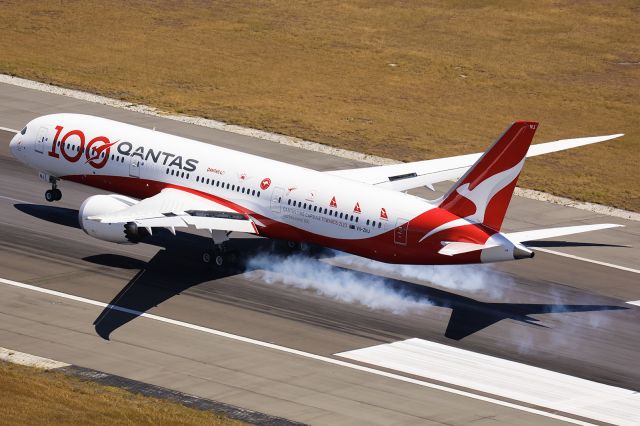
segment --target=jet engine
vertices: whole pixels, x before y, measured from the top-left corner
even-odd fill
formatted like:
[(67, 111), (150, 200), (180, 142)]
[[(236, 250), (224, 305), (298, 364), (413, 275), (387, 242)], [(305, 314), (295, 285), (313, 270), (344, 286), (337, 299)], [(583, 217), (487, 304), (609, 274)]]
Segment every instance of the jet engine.
[(94, 220), (88, 220), (89, 217), (114, 213), (129, 207), (139, 202), (131, 198), (119, 195), (111, 194), (109, 195), (97, 195), (89, 197), (84, 201), (79, 210), (79, 222), (82, 229), (85, 233), (95, 238), (106, 241), (122, 244), (134, 244), (139, 242), (149, 234), (145, 228), (139, 228), (134, 222), (104, 223)]

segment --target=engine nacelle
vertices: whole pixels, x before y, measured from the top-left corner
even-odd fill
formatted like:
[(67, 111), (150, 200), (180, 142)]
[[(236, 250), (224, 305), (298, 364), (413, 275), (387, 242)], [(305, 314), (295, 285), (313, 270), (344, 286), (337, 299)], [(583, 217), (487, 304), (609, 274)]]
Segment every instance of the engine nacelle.
[(117, 212), (136, 204), (138, 201), (131, 198), (119, 195), (112, 194), (110, 195), (97, 195), (89, 197), (84, 201), (79, 210), (79, 222), (82, 229), (85, 233), (95, 238), (106, 241), (122, 244), (134, 244), (139, 242), (145, 237), (149, 235), (148, 231), (143, 228), (138, 228), (134, 222), (104, 223), (88, 219), (88, 217), (103, 215)]

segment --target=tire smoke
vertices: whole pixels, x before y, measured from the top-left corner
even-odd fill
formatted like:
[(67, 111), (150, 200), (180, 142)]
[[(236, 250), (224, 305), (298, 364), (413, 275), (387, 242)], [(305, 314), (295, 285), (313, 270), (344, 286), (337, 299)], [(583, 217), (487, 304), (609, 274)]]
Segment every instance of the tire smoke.
[(389, 264), (351, 255), (334, 258), (333, 264), (362, 269), (400, 279), (416, 281), (423, 283), (432, 284), (442, 288), (476, 294), (479, 293), (493, 299), (498, 299), (502, 297), (506, 288), (514, 284), (511, 278), (494, 270), (490, 265), (409, 265)]
[(394, 288), (387, 279), (377, 276), (334, 267), (321, 261), (302, 254), (297, 254), (289, 256), (279, 256), (271, 254), (261, 254), (250, 259), (247, 264), (249, 270), (262, 270), (261, 279), (268, 284), (280, 284), (304, 290), (309, 290), (326, 297), (345, 303), (362, 305), (373, 310), (383, 310), (399, 315), (424, 309), (431, 306), (431, 302), (426, 298), (410, 294), (402, 289)]
[(325, 260), (319, 260), (301, 253), (287, 256), (271, 254), (260, 254), (251, 258), (247, 263), (248, 270), (260, 270), (262, 280), (268, 284), (280, 284), (314, 292), (318, 294), (344, 303), (359, 304), (374, 310), (382, 310), (401, 315), (425, 309), (436, 304), (423, 295), (403, 289), (396, 280), (418, 280), (424, 284), (434, 284), (441, 287), (468, 292), (482, 292), (493, 297), (500, 297), (504, 287), (493, 285), (498, 281), (507, 286), (511, 281), (502, 277), (497, 278), (497, 273), (481, 265), (449, 266), (423, 266), (386, 264), (355, 256), (343, 256), (338, 252), (338, 257)]

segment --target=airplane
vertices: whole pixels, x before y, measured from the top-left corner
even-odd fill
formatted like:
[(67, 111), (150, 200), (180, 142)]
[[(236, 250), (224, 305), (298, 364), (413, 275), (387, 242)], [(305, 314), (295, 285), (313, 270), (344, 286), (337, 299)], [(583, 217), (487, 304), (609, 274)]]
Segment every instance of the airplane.
[[(225, 263), (227, 242), (232, 232), (251, 234), (289, 242), (292, 246), (309, 243), (388, 263), (409, 264), (456, 264), (483, 263), (532, 258), (535, 253), (524, 244), (529, 241), (621, 226), (614, 224), (583, 225), (506, 233), (500, 229), (526, 158), (618, 138), (621, 134), (561, 140), (531, 145), (538, 123), (533, 121), (515, 121), (486, 152), (407, 163), (322, 172), (132, 125), (89, 115), (60, 113), (36, 117), (11, 139), (10, 148), (15, 158), (39, 172), (39, 176), (51, 185), (44, 198), (51, 203), (63, 197), (57, 183), (65, 180), (113, 192), (109, 195), (92, 195), (79, 208), (79, 224), (86, 234), (101, 240), (123, 244), (138, 243), (158, 229), (165, 228), (175, 235), (177, 227), (209, 231), (213, 241), (212, 248), (202, 254), (202, 261), (218, 267)], [(407, 190), (456, 179), (456, 183), (439, 199), (429, 200), (408, 194)]]

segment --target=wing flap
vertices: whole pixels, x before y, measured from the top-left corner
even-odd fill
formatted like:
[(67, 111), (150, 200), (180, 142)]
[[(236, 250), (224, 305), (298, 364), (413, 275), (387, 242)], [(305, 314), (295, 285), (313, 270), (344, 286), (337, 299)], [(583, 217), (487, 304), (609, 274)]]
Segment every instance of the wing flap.
[(213, 217), (198, 217), (189, 216), (185, 217), (182, 217), (185, 223), (198, 229), (215, 230), (222, 230), (234, 232), (257, 233), (253, 223), (248, 218), (240, 219), (217, 218)]

